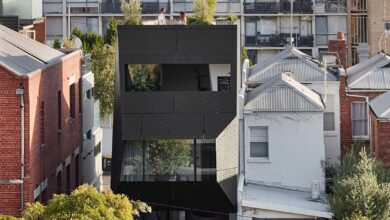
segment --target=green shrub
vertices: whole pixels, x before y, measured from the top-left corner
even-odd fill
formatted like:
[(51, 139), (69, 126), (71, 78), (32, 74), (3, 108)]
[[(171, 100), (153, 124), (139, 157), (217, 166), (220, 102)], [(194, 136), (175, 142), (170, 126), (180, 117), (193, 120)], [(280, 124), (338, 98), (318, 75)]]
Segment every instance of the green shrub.
[(53, 48), (57, 49), (60, 48), (61, 48), (61, 44), (58, 38), (56, 36), (54, 39)]

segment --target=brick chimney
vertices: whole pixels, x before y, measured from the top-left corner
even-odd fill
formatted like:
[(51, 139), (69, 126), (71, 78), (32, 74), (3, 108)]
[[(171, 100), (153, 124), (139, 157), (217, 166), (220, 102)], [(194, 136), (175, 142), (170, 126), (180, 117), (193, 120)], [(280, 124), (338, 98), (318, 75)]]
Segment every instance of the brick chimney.
[[(337, 39), (335, 40), (329, 40), (328, 46), (328, 50), (331, 52), (336, 52), (338, 55), (342, 66), (345, 68), (347, 68), (347, 54), (346, 56), (347, 50), (347, 46), (345, 38), (343, 32), (338, 32), (337, 35)], [(340, 63), (336, 63), (339, 64), (341, 64)]]
[(46, 33), (46, 29), (45, 18), (40, 18), (42, 19), (37, 19), (33, 21), (33, 29), (35, 30), (35, 34), (36, 34), (35, 40), (41, 43), (44, 43), (46, 39), (45, 40)]

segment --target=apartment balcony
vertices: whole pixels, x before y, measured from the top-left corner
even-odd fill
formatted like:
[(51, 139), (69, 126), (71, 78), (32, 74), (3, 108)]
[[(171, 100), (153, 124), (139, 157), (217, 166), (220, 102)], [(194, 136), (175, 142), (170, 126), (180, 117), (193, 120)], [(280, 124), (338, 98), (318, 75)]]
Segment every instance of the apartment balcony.
[[(168, 2), (141, 2), (142, 12), (142, 14), (159, 14), (160, 8), (164, 8), (166, 9), (166, 13), (170, 13), (170, 3)], [(100, 12), (104, 14), (122, 14), (121, 7), (121, 3), (100, 3)]]
[[(249, 0), (245, 0), (244, 3), (244, 13), (249, 14), (289, 14), (291, 13), (291, 3), (287, 0), (282, 0), (279, 2), (258, 2), (255, 0), (253, 1)], [(313, 3), (312, 1), (302, 0), (297, 0), (299, 1), (294, 1), (293, 8), (293, 13), (298, 14), (312, 14), (313, 12)]]
[[(265, 35), (259, 34), (256, 36), (246, 36), (245, 39), (245, 46), (250, 47), (283, 47), (287, 44), (289, 43), (288, 39), (290, 36), (290, 34), (273, 34)], [(295, 40), (295, 45), (298, 47), (313, 47), (313, 44), (314, 40), (313, 35), (308, 35), (304, 36), (299, 34), (294, 34), (293, 36)]]
[[(240, 13), (241, 5), (241, 4), (239, 0), (222, 0), (217, 2), (216, 10), (216, 14), (236, 14)], [(193, 1), (179, 0), (174, 0), (173, 3), (173, 12), (176, 13), (183, 11), (187, 13), (192, 13), (193, 7)]]
[(346, 0), (317, 0), (316, 2), (315, 9), (316, 13), (347, 13), (347, 4)]

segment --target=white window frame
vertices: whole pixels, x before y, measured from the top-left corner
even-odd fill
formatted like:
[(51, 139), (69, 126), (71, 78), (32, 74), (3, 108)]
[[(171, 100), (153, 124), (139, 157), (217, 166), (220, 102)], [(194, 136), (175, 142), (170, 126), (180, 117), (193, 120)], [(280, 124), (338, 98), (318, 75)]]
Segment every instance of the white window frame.
[[(368, 103), (363, 101), (354, 101), (356, 102), (352, 102), (350, 107), (351, 115), (351, 134), (353, 139), (369, 139), (370, 130), (369, 129), (369, 115), (368, 106), (367, 108)], [(353, 107), (351, 106), (356, 103), (365, 104), (366, 106), (367, 117), (366, 118), (367, 122), (366, 127), (367, 125), (367, 135), (354, 135), (353, 132), (354, 117), (353, 114)]]
[[(248, 154), (248, 162), (270, 162), (270, 150), (269, 131), (269, 127), (267, 126), (250, 126), (249, 129), (249, 134), (248, 139), (249, 137)], [(252, 142), (257, 143), (262, 143), (266, 142), (267, 144), (268, 157), (251, 157), (250, 151), (251, 149), (251, 144)], [(254, 139), (256, 140), (252, 140), (252, 136), (251, 134), (253, 129), (255, 129), (256, 128), (265, 128), (267, 131), (267, 135), (263, 140), (261, 137), (257, 138)]]

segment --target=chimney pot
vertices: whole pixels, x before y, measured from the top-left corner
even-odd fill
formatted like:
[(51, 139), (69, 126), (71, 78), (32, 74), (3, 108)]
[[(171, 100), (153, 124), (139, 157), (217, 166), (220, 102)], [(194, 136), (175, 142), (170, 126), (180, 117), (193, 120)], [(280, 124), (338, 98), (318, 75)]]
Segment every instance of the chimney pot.
[(345, 40), (345, 37), (343, 32), (337, 32), (337, 39), (340, 40)]

